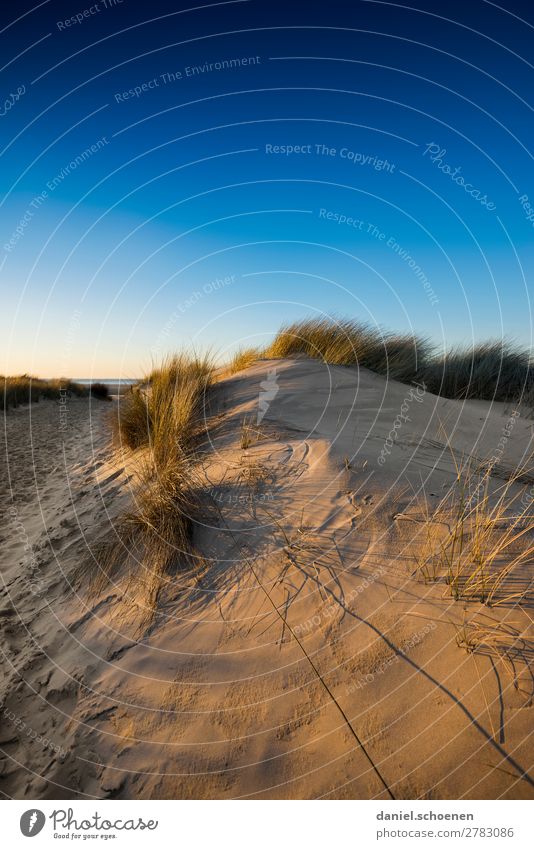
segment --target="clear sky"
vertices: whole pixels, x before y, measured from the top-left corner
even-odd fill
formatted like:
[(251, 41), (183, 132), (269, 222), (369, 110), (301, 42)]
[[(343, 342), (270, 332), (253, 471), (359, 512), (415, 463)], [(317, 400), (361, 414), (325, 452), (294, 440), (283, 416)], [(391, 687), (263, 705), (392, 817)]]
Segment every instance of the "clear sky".
[(187, 346), (210, 348), (222, 358), (239, 346), (267, 341), (283, 321), (320, 313), (358, 317), (383, 327), (429, 335), (441, 346), (504, 335), (531, 346), (534, 215), (532, 117), (534, 13), (530, 2), (507, 1), (506, 10), (491, 2), (341, 2), (293, 3), (265, 0), (204, 4), (124, 0), (28, 3), (4, 4), (1, 24), (3, 104), (0, 110), (2, 327), (0, 372), (87, 377), (135, 377), (166, 353)]

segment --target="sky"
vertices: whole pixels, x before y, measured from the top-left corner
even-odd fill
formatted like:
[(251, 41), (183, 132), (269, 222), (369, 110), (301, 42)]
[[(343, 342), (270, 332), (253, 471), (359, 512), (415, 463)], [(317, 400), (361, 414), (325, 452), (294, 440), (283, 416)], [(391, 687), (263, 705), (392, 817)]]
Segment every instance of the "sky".
[(240, 347), (267, 343), (282, 323), (311, 315), (350, 316), (380, 328), (429, 336), (440, 349), (502, 336), (531, 347), (534, 220), (532, 118), (534, 11), (530, 2), (440, 2), (417, 0), (404, 4), (366, 0), (293, 3), (263, 0), (211, 3), (117, 0), (22, 3), (3, 5), (0, 25), (2, 96), (0, 107), (0, 273), (2, 316), (0, 372), (79, 377), (137, 377), (167, 354), (180, 349), (210, 350), (222, 361)]

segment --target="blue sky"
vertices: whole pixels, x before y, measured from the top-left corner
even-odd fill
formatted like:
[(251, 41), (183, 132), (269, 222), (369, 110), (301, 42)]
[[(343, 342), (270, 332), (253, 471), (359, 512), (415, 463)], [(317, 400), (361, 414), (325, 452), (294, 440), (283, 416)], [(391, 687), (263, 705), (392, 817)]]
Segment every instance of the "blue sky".
[(76, 376), (136, 376), (165, 353), (190, 345), (225, 356), (241, 345), (266, 341), (284, 321), (318, 313), (357, 316), (382, 327), (423, 333), (442, 347), (505, 334), (530, 347), (534, 232), (527, 203), (534, 205), (533, 164), (531, 151), (533, 14), (527, 2), (509, 2), (504, 10), (489, 2), (396, 4), (371, 2), (299, 4), (257, 2), (219, 3), (188, 11), (189, 3), (47, 2), (37, 7), (23, 3), (3, 9), (2, 38), (4, 108), (0, 117), (2, 243), (0, 256), (3, 314), (1, 371)]

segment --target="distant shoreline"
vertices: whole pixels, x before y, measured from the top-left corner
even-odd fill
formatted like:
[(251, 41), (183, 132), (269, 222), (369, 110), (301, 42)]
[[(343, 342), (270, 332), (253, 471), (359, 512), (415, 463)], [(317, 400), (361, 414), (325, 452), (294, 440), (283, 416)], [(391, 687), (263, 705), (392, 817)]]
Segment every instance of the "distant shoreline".
[(72, 378), (72, 381), (83, 385), (89, 385), (93, 383), (102, 383), (108, 385), (116, 385), (121, 384), (132, 385), (138, 383), (140, 379), (138, 378), (133, 379), (125, 378)]

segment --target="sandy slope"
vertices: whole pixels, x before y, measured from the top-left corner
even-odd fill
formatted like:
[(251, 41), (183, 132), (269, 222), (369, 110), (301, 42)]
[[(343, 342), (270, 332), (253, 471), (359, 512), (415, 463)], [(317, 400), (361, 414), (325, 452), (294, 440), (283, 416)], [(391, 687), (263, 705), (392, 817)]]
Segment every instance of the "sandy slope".
[[(16, 512), (8, 512), (1, 546), (3, 679), (1, 748), (5, 753), (0, 791), (14, 797), (388, 798), (380, 775), (396, 798), (534, 797), (532, 729), (532, 598), (522, 611), (453, 602), (441, 584), (423, 585), (413, 573), (413, 545), (420, 515), (418, 492), (423, 485), (430, 499), (439, 497), (455, 473), (445, 434), (455, 449), (489, 457), (495, 452), (513, 410), (481, 402), (460, 403), (412, 393), (408, 387), (373, 374), (302, 360), (264, 362), (225, 380), (215, 388), (209, 438), (201, 465), (211, 506), (195, 537), (202, 559), (193, 575), (176, 569), (163, 590), (156, 619), (148, 622), (141, 587), (122, 576), (97, 599), (73, 586), (80, 569), (96, 570), (92, 555), (114, 516), (130, 501), (128, 463), (118, 466), (109, 449), (105, 404), (71, 403), (67, 432), (57, 433), (57, 407), (47, 403), (6, 417), (7, 456)], [(488, 624), (511, 623), (525, 638), (509, 647), (514, 665), (490, 652), (473, 655), (456, 646), (456, 628), (467, 618), (484, 617)], [(522, 416), (515, 419), (496, 471), (516, 463), (529, 451), (533, 422)], [(382, 453), (385, 441), (402, 411), (391, 453)], [(248, 442), (244, 418), (258, 431)], [(0, 497), (9, 511), (9, 488)], [(258, 410), (267, 412), (257, 427)]]

